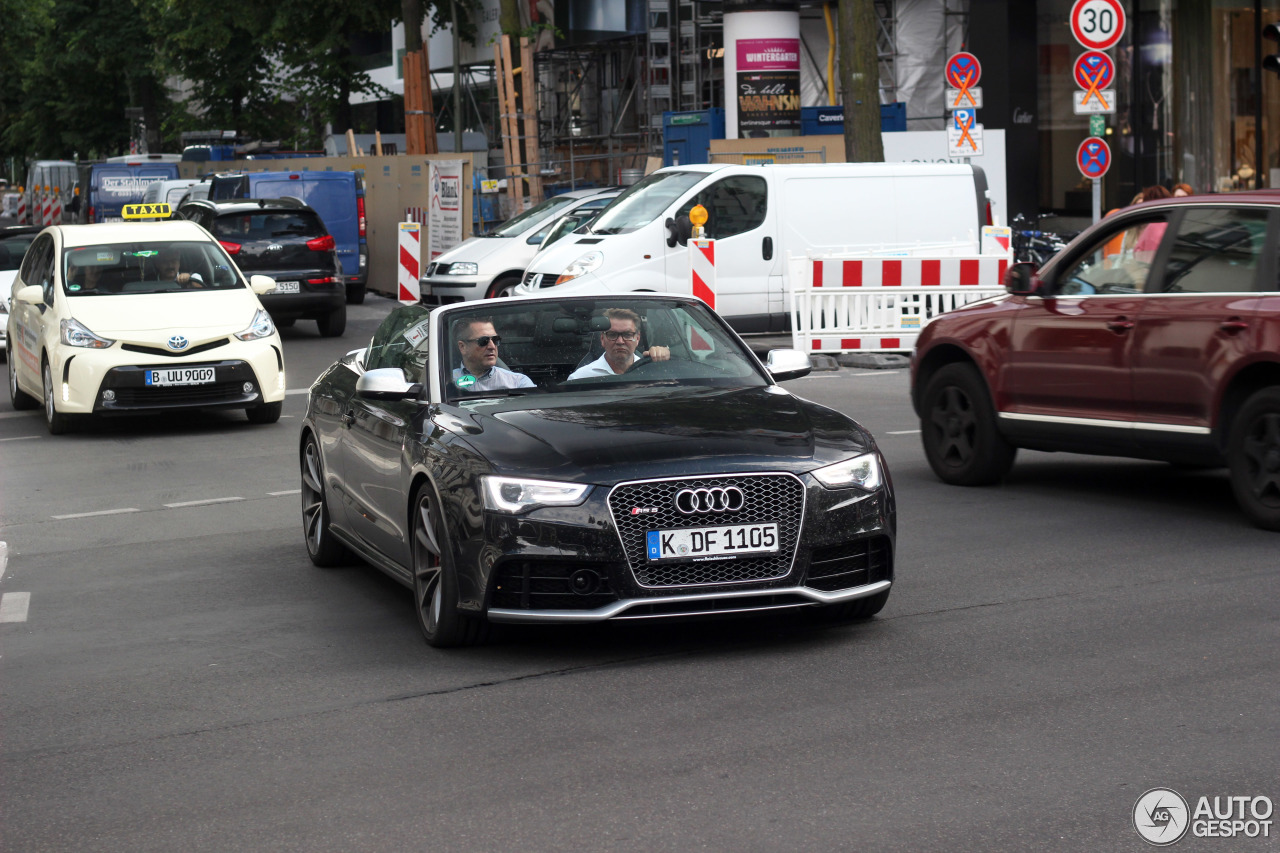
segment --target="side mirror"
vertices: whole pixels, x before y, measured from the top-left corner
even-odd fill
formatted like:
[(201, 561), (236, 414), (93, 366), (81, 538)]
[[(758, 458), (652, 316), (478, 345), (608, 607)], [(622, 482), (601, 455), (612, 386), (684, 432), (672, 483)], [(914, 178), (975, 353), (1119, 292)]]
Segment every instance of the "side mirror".
[(668, 247), (674, 247), (678, 244), (686, 246), (692, 234), (692, 224), (687, 214), (674, 218), (669, 217), (664, 223), (668, 232), (667, 243)]
[(14, 301), (20, 302), (33, 305), (40, 305), (44, 304), (43, 293), (43, 288), (38, 285), (27, 285), (20, 289), (13, 297)]
[(263, 295), (276, 289), (277, 283), (272, 277), (263, 275), (252, 275), (249, 281), (250, 287), (256, 295)]
[(1008, 293), (1015, 295), (1035, 295), (1042, 289), (1042, 282), (1036, 273), (1038, 268), (1035, 264), (1024, 262), (1012, 265), (1006, 272), (1004, 279), (1004, 285)]
[(383, 401), (397, 401), (421, 396), (424, 387), (419, 383), (411, 383), (405, 380), (403, 370), (394, 367), (370, 370), (362, 374), (356, 382), (356, 393), (360, 398)]
[(812, 366), (809, 357), (803, 352), (793, 349), (778, 349), (767, 352), (766, 368), (775, 381), (784, 381), (802, 377), (810, 373)]

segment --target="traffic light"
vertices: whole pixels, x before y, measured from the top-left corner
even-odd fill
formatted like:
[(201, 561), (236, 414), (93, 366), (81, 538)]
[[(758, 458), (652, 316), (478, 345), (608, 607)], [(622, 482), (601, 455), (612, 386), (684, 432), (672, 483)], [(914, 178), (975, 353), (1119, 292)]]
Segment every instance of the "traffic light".
[[(1272, 49), (1280, 52), (1280, 22), (1273, 22), (1265, 25), (1262, 30), (1262, 38), (1272, 43)], [(1271, 53), (1264, 56), (1262, 62), (1262, 68), (1280, 75), (1280, 53)]]

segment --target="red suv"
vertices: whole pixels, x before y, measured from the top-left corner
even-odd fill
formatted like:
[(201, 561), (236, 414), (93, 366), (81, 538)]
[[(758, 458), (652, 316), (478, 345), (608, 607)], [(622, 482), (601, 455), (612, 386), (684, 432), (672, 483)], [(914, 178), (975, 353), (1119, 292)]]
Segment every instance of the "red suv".
[(977, 485), (995, 483), (1011, 468), (1017, 447), (1155, 459), (1193, 466), (1227, 466), (1240, 508), (1260, 527), (1280, 531), (1280, 285), (1276, 260), (1280, 244), (1280, 190), (1223, 196), (1199, 196), (1138, 205), (1096, 223), (1039, 270), (1027, 263), (1012, 266), (1004, 281), (1009, 295), (959, 308), (930, 322), (919, 337), (912, 364), (912, 402), (921, 422), (924, 450), (935, 473), (948, 484)]

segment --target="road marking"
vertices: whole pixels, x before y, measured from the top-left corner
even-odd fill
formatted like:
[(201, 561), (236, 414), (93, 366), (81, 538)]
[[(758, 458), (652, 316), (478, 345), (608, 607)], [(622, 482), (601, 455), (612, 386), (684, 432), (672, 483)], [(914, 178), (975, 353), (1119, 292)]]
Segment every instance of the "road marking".
[(180, 508), (213, 504), (243, 501), (244, 497), (223, 497), (183, 502), (164, 504), (165, 508)]
[(279, 496), (296, 495), (301, 493), (301, 489), (294, 489), (290, 490), (278, 491), (268, 493), (269, 496)]
[(0, 439), (0, 442), (14, 441), (21, 440), (26, 440), (39, 438), (42, 436), (35, 435), (31, 436), (24, 436), (12, 437)]
[(311, 391), (309, 387), (308, 388), (298, 389), (294, 389), (286, 390), (285, 395), (298, 395), (307, 394)]
[(60, 520), (72, 519), (98, 516), (102, 516), (131, 513), (140, 512), (140, 508), (120, 508), (69, 514), (57, 515), (52, 516), (53, 519)]
[(42, 415), (42, 412), (4, 412), (0, 414), (0, 419), (6, 419), (26, 417), (38, 417)]
[(4, 581), (3, 580), (8, 558), (8, 547), (6, 542), (0, 540), (0, 582)]
[(852, 374), (854, 376), (888, 376), (895, 375), (896, 370), (880, 370), (878, 371), (871, 371)]
[(25, 622), (27, 618), (30, 598), (30, 592), (11, 592), (0, 595), (0, 623), (7, 622)]
[(907, 435), (920, 434), (922, 430), (918, 429), (912, 430), (889, 431), (885, 434), (892, 435)]

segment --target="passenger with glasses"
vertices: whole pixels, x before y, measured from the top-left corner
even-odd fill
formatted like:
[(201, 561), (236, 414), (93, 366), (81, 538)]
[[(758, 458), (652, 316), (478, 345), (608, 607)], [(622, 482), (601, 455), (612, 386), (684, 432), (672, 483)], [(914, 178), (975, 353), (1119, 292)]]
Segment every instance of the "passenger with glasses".
[(482, 317), (461, 320), (455, 329), (455, 337), (464, 366), (453, 370), (453, 384), (461, 391), (474, 393), (510, 389), (535, 387), (535, 383), (526, 376), (506, 369), (497, 365), (500, 339), (490, 318)]
[(611, 308), (603, 312), (610, 322), (610, 329), (601, 333), (600, 342), (605, 352), (601, 357), (575, 370), (568, 376), (569, 380), (600, 376), (610, 376), (624, 373), (643, 356), (653, 361), (665, 361), (670, 359), (670, 349), (664, 346), (652, 346), (640, 356), (635, 353), (639, 343), (639, 315), (629, 309)]

